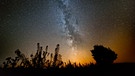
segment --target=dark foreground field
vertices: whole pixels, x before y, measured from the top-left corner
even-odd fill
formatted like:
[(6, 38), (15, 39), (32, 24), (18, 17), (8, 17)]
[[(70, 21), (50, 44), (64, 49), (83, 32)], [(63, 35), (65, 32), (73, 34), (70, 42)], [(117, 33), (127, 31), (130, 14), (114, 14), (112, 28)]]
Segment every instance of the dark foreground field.
[(56, 76), (135, 76), (135, 63), (116, 63), (118, 64), (114, 64), (110, 66), (104, 65), (106, 66), (99, 66), (93, 65), (85, 67), (73, 68), (66, 68), (58, 69), (54, 68), (46, 69), (38, 69), (26, 68), (28, 69), (24, 68), (26, 69), (22, 68), (10, 69), (0, 69), (0, 76), (53, 76), (51, 75)]

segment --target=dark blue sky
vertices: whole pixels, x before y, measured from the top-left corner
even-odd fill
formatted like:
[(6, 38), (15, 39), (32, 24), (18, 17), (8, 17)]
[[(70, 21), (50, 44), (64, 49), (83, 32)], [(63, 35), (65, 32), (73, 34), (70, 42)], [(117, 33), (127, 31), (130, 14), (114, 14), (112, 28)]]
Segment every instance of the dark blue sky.
[(36, 53), (36, 43), (40, 43), (42, 44), (44, 48), (47, 44), (49, 47), (49, 51), (53, 53), (55, 48), (56, 44), (60, 43), (60, 52), (62, 55), (63, 60), (67, 61), (65, 60), (72, 59), (70, 60), (84, 63), (83, 62), (93, 61), (90, 51), (93, 47), (93, 45), (98, 44), (105, 45), (103, 46), (109, 47), (117, 53), (118, 53), (118, 57), (117, 62), (135, 62), (134, 60), (135, 56), (134, 57), (135, 49), (134, 45), (135, 39), (134, 40), (135, 34), (135, 21), (134, 23), (135, 17), (134, 13), (135, 9), (135, 1), (133, 0), (0, 0), (0, 64), (4, 59), (9, 56), (15, 56), (14, 52), (16, 49), (20, 49), (28, 58), (31, 53)]

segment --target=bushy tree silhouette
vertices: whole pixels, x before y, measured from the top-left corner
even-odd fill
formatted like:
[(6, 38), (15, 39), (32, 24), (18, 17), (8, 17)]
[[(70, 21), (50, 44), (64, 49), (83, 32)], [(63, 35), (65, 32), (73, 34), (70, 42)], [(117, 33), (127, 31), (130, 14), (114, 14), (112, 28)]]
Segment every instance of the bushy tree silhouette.
[(117, 58), (117, 54), (109, 48), (107, 48), (101, 45), (95, 45), (93, 50), (91, 50), (92, 55), (95, 60), (97, 64), (112, 64), (115, 59)]

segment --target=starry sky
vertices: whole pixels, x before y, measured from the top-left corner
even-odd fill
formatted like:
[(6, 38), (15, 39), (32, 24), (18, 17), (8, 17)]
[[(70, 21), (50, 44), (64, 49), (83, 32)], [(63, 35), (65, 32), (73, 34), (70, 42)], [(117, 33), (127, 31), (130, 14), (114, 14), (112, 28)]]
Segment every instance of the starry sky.
[(105, 47), (109, 47), (113, 50), (118, 54), (118, 58), (115, 62), (135, 62), (135, 49), (134, 45), (135, 41), (135, 15), (134, 13), (135, 9), (134, 4), (135, 6), (135, 1), (133, 0), (0, 0), (0, 63), (2, 63), (6, 57), (10, 57), (9, 56), (13, 57), (15, 56), (14, 52), (16, 49), (20, 49), (28, 58), (30, 54), (35, 54), (36, 50), (36, 44), (39, 43), (43, 46), (44, 50), (46, 45), (50, 46), (49, 47), (49, 52), (54, 54), (54, 50), (57, 44), (60, 44), (60, 50), (59, 52), (62, 56), (63, 61), (68, 61), (69, 59), (73, 62), (78, 62), (83, 63), (94, 62), (94, 60), (91, 55), (90, 50), (92, 50), (94, 45), (104, 45)]

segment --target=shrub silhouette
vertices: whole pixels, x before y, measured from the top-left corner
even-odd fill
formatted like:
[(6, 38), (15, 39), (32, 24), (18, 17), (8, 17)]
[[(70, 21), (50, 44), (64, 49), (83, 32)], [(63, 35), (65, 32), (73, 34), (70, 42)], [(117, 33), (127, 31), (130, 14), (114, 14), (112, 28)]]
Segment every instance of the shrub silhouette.
[(107, 48), (101, 45), (95, 45), (93, 50), (91, 50), (92, 55), (96, 62), (96, 64), (112, 64), (115, 59), (117, 58), (117, 54), (109, 48)]

